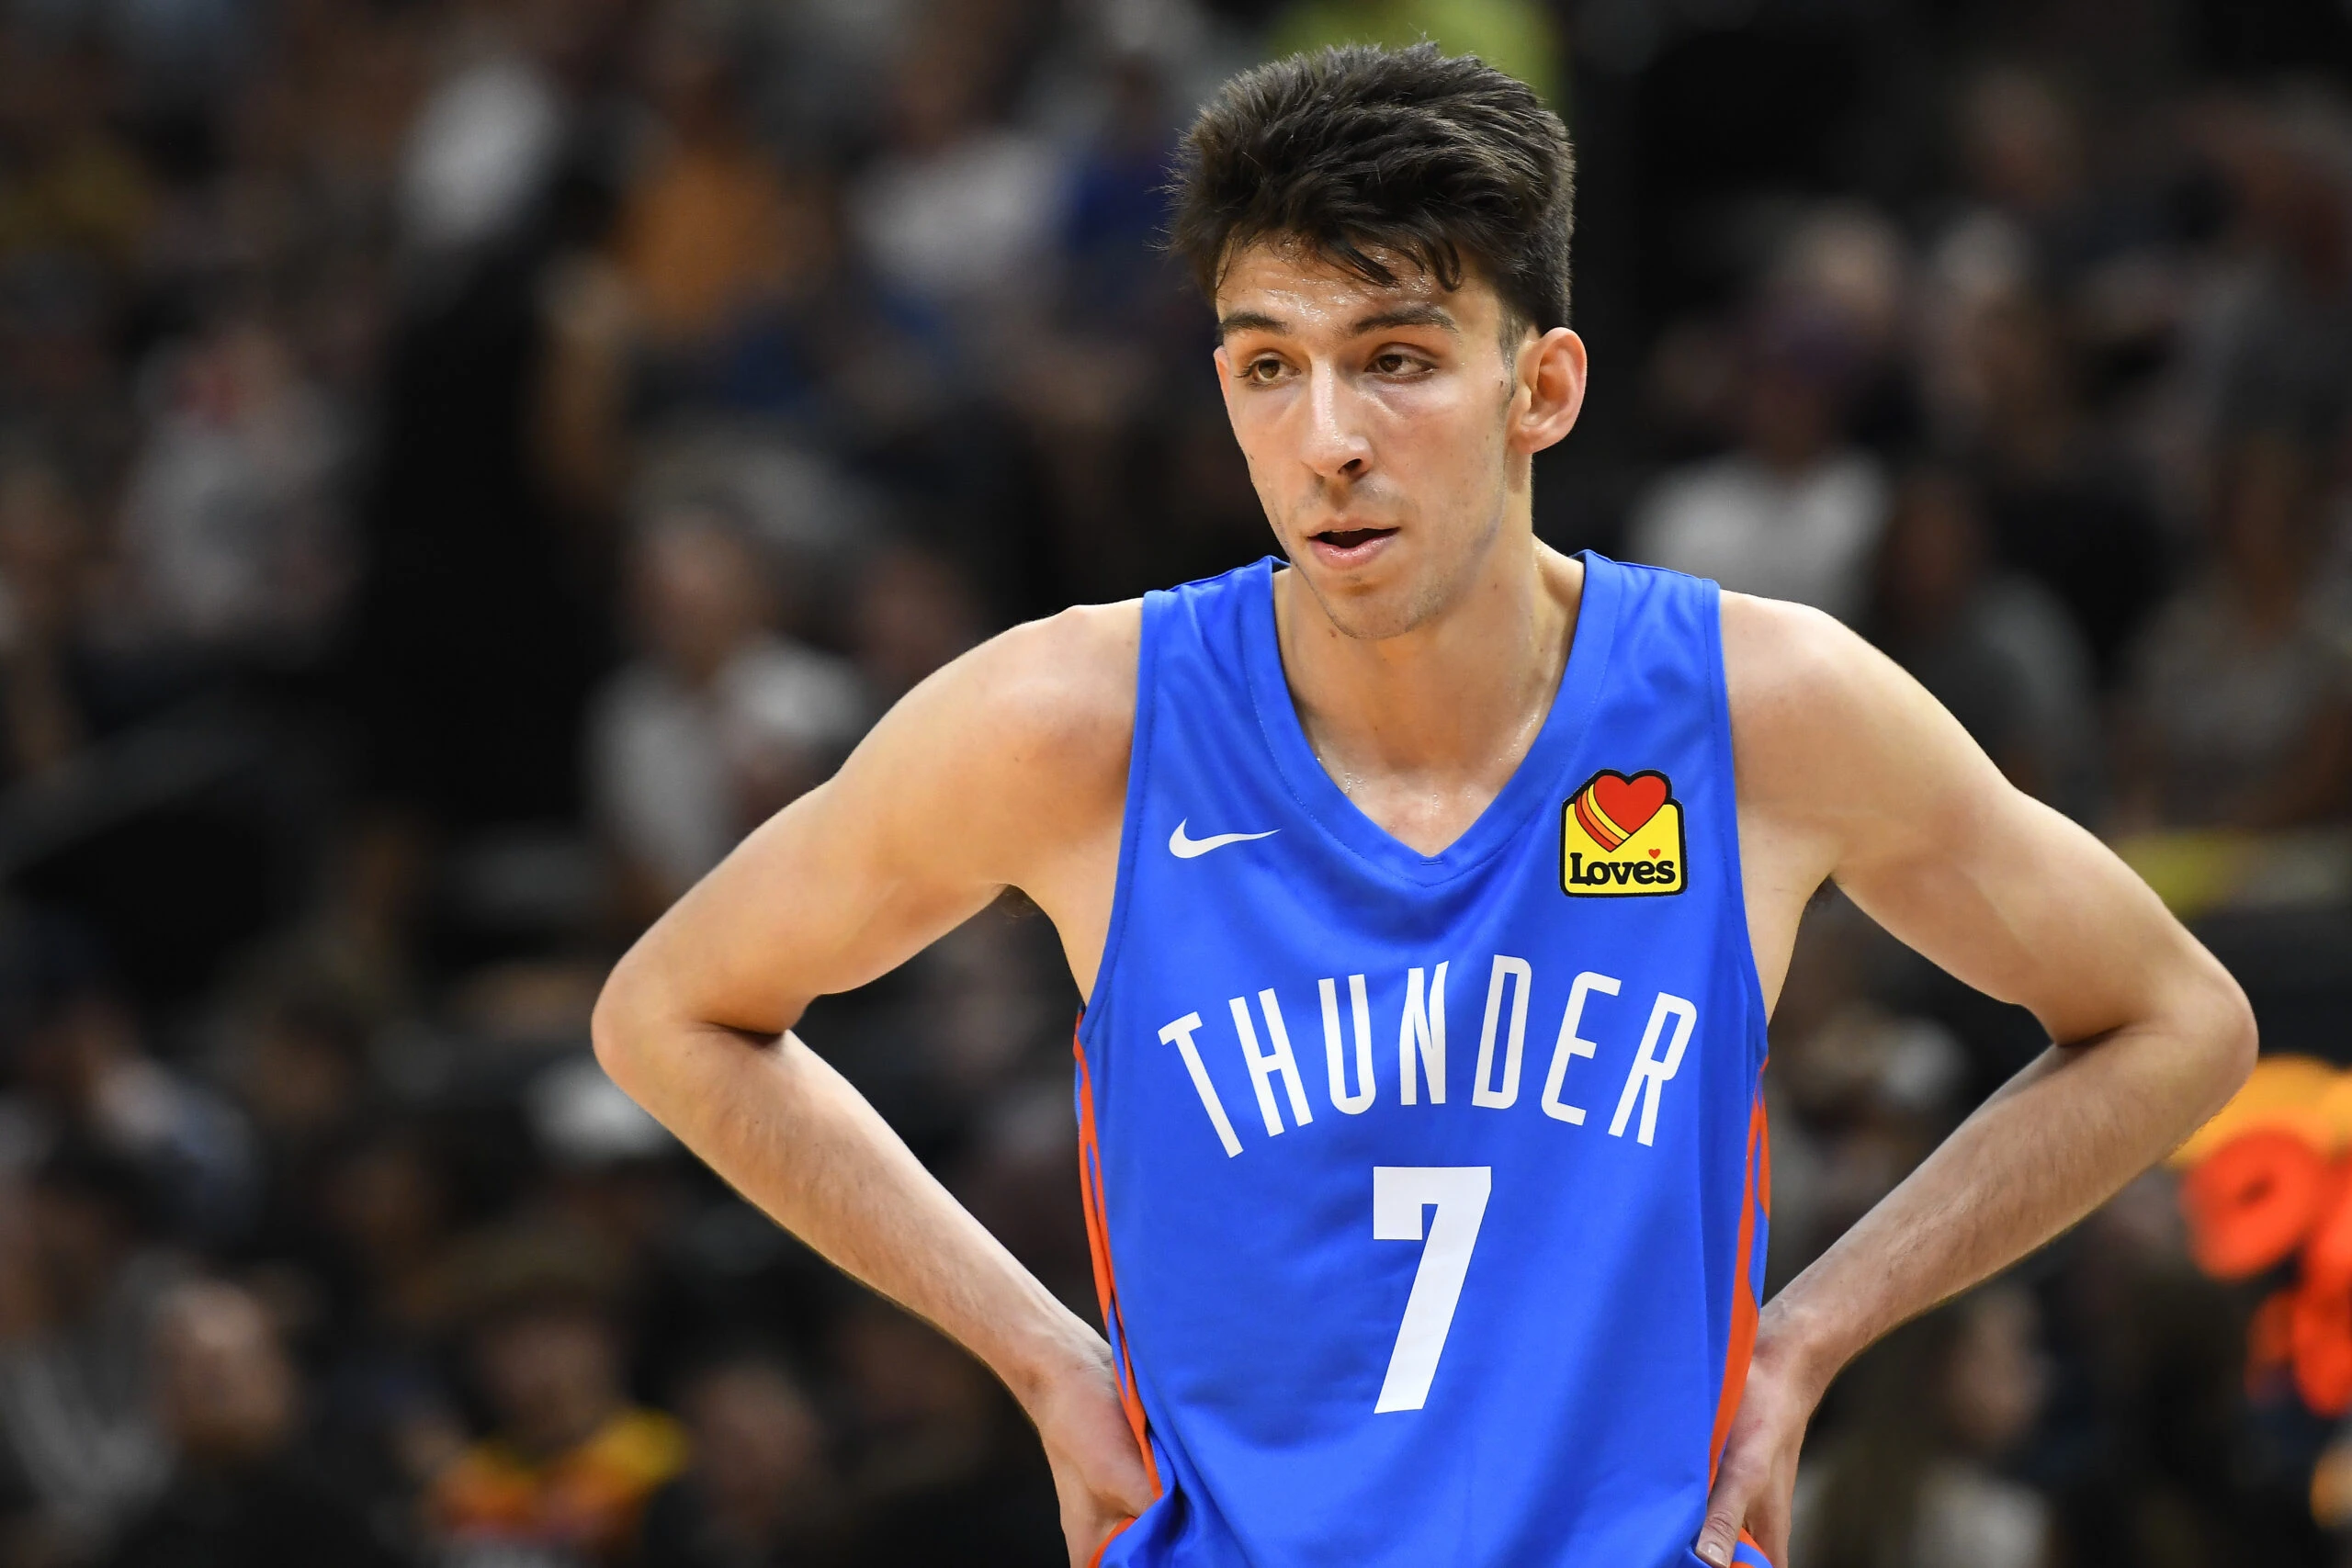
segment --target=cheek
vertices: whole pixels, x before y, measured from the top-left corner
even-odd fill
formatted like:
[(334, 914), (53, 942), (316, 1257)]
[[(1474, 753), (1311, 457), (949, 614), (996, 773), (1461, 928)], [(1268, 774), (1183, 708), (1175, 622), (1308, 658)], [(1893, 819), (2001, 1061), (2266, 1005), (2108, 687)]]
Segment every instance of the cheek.
[(1463, 494), (1484, 491), (1499, 479), (1503, 434), (1500, 422), (1491, 405), (1452, 389), (1419, 399), (1404, 395), (1419, 389), (1405, 389), (1385, 400), (1381, 445), (1388, 469), (1401, 479), (1412, 475), (1444, 493)]

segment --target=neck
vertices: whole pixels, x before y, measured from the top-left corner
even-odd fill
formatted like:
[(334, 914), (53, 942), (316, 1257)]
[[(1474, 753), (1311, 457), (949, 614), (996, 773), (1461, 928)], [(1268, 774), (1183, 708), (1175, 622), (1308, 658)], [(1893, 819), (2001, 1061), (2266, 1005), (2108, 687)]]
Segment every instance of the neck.
[(1471, 581), (1446, 608), (1400, 635), (1377, 640), (1351, 637), (1335, 626), (1295, 570), (1276, 579), (1275, 610), (1285, 673), (1306, 736), (1328, 772), (1366, 815), (1415, 850), (1432, 854), (1460, 836), (1500, 791), (1543, 727), (1567, 657), (1584, 581), (1584, 567), (1540, 544), (1526, 525), (1503, 528)]

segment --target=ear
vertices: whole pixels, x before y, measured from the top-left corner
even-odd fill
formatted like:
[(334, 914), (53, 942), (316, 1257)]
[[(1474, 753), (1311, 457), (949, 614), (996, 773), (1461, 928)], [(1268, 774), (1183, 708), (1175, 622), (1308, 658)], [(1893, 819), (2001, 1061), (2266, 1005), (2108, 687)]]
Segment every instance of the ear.
[(1556, 327), (1523, 342), (1518, 359), (1518, 384), (1514, 395), (1509, 436), (1514, 449), (1532, 455), (1557, 443), (1572, 429), (1579, 414), (1586, 389), (1588, 364), (1586, 349), (1579, 336), (1566, 327)]

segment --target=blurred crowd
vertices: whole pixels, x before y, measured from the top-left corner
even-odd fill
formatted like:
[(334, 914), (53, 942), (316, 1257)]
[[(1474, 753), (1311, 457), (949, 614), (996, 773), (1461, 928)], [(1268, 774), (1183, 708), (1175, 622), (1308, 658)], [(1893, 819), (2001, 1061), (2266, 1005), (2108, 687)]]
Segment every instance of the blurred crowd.
[[(0, 1563), (35, 1568), (314, 1562), (562, 1568), (1062, 1562), (1050, 1478), (1009, 1397), (936, 1334), (849, 1286), (707, 1175), (604, 1078), (585, 1051), (587, 1011), (612, 956), (757, 821), (824, 776), (900, 692), (1014, 619), (1227, 569), (1268, 547), (1208, 372), (1208, 318), (1155, 248), (1173, 138), (1217, 80), (1272, 51), (1427, 33), (1537, 83), (1580, 140), (1579, 322), (1597, 352), (1587, 425), (1538, 467), (1543, 534), (1822, 606), (1911, 669), (2020, 785), (2120, 845), (2246, 981), (2271, 1042), (2344, 1060), (2352, 951), (2352, 21), (2319, 0), (7, 0), (0, 49)], [(2244, 1377), (2249, 1293), (2197, 1276), (2161, 1172), (2003, 1280), (1898, 1334), (1833, 1390), (1806, 1456), (1791, 1568), (2071, 1568), (2333, 1563), (2347, 1525), (2311, 1495), (2330, 1424)], [(803, 1030), (1057, 1294), (1095, 1311), (1074, 1177), (1068, 1033), (1078, 1004), (1044, 922), (1010, 897), (889, 978), (815, 1007)], [(2042, 1042), (2032, 1021), (1931, 971), (1830, 894), (1810, 918), (1773, 1031), (1774, 1282), (1800, 1269)]]

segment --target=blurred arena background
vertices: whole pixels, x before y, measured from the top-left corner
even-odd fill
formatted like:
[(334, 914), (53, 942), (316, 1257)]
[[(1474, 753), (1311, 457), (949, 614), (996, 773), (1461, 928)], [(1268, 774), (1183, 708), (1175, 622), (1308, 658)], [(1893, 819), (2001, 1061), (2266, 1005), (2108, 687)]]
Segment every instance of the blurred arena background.
[[(2116, 840), (2243, 979), (2274, 1053), (2352, 1060), (2352, 6), (2282, 0), (6, 0), (0, 55), (0, 1563), (713, 1567), (1060, 1563), (1050, 1481), (1015, 1408), (960, 1351), (844, 1284), (707, 1177), (606, 1083), (585, 1051), (587, 1010), (610, 959), (750, 825), (824, 774), (899, 692), (1012, 620), (1223, 570), (1267, 547), (1210, 376), (1206, 315), (1153, 249), (1172, 135), (1222, 75), (1274, 51), (1426, 33), (1534, 81), (1570, 120), (1582, 160), (1576, 312), (1595, 366), (1584, 423), (1538, 470), (1542, 534), (1829, 608), (1916, 671), (2020, 784)], [(2324, 1370), (2352, 1327), (2257, 1313), (2278, 1271), (2223, 1283), (2196, 1268), (2171, 1174), (2156, 1173), (2025, 1267), (1874, 1351), (1835, 1391), (1807, 1450), (1795, 1568), (2189, 1568), (2345, 1562), (2352, 1484)], [(1094, 1307), (1075, 1187), (1068, 1038), (1077, 1003), (1039, 918), (1010, 899), (882, 983), (820, 1005), (804, 1026), (971, 1207), (1082, 1313)], [(2031, 1021), (1928, 971), (1832, 897), (1811, 919), (1774, 1028), (1775, 1280), (1798, 1269), (2041, 1043)]]

